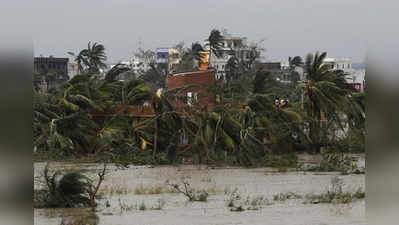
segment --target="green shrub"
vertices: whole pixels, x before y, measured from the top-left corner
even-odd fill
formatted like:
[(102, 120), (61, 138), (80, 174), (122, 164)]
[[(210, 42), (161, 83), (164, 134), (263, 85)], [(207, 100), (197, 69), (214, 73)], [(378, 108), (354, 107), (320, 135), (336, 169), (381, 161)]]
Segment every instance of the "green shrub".
[(304, 203), (310, 203), (314, 204), (323, 203), (333, 203), (346, 204), (351, 202), (355, 199), (362, 199), (365, 197), (365, 193), (360, 189), (359, 189), (354, 193), (348, 192), (344, 192), (343, 189), (343, 180), (337, 177), (335, 177), (331, 179), (331, 183), (330, 187), (325, 193), (319, 194), (310, 194), (305, 196), (305, 200)]
[(90, 184), (87, 177), (77, 172), (70, 172), (65, 174), (61, 174), (61, 172), (57, 171), (53, 175), (49, 175), (48, 166), (46, 166), (44, 172), (44, 177), (46, 185), (46, 189), (42, 190), (35, 190), (34, 195), (34, 208), (65, 208), (82, 207), (86, 207), (90, 206), (90, 198), (87, 191)]
[(280, 154), (282, 155), (276, 154), (269, 154), (262, 158), (261, 165), (265, 167), (284, 168), (297, 168), (299, 165), (298, 161), (298, 157), (294, 154)]

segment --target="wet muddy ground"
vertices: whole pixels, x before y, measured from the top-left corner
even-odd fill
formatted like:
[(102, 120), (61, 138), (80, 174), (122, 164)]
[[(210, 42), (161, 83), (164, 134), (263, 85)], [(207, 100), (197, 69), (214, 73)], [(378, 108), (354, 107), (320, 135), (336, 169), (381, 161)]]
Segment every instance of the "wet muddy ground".
[[(330, 185), (331, 179), (336, 176), (340, 177), (343, 181), (345, 191), (355, 191), (359, 188), (365, 189), (365, 174), (353, 175), (342, 175), (338, 173), (296, 172), (279, 172), (275, 169), (267, 168), (246, 169), (242, 168), (210, 168), (206, 166), (194, 166), (187, 165), (178, 167), (164, 166), (152, 168), (131, 166), (127, 169), (120, 169), (111, 166), (101, 189), (104, 199), (100, 201), (97, 214), (102, 225), (129, 225), (133, 224), (142, 225), (230, 225), (234, 224), (269, 225), (365, 225), (365, 200), (357, 200), (348, 204), (303, 204), (303, 199), (292, 199), (282, 202), (273, 200), (273, 196), (280, 193), (293, 192), (300, 195), (325, 192)], [(232, 212), (228, 206), (229, 193), (236, 189), (243, 199), (247, 198), (251, 199), (259, 196), (268, 199), (268, 203), (262, 205), (256, 210), (246, 210), (242, 212)], [(84, 211), (80, 209), (34, 209), (35, 224), (40, 225), (60, 224), (62, 216), (75, 214)], [(191, 187), (196, 190), (204, 190), (209, 193), (208, 201), (204, 202), (189, 202), (183, 194), (173, 193), (172, 188), (165, 183), (179, 183), (182, 178), (189, 182)], [(101, 165), (91, 164), (73, 164), (53, 163), (50, 168), (57, 169), (72, 170), (81, 169), (87, 174), (95, 178), (96, 171), (101, 169)], [(40, 177), (44, 167), (45, 163), (35, 163), (35, 177)], [(36, 178), (35, 189), (41, 189), (40, 178)], [(147, 210), (140, 210), (144, 204)], [(161, 210), (155, 209), (162, 205)], [(109, 207), (105, 207), (108, 200)]]

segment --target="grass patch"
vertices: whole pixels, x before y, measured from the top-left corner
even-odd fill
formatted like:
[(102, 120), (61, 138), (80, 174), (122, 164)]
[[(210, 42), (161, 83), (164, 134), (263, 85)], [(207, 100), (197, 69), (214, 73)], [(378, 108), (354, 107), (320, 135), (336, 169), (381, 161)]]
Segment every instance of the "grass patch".
[(134, 188), (134, 193), (137, 195), (153, 195), (165, 193), (179, 193), (179, 192), (165, 184), (147, 185), (139, 184), (141, 185), (136, 186), (135, 190)]
[(110, 184), (112, 185), (105, 185), (101, 188), (100, 193), (103, 195), (111, 195), (109, 196), (118, 195), (125, 195), (131, 193), (132, 193), (132, 189), (128, 188), (124, 186), (115, 184)]
[(343, 180), (337, 177), (333, 177), (331, 181), (331, 184), (329, 188), (325, 193), (319, 194), (309, 194), (305, 196), (305, 200), (304, 203), (306, 204), (310, 203), (312, 204), (327, 203), (331, 203), (346, 204), (358, 199), (364, 199), (365, 197), (365, 192), (360, 189), (353, 193), (351, 192), (344, 192), (343, 189)]
[(150, 209), (154, 210), (162, 210), (166, 203), (167, 202), (163, 199), (161, 198), (157, 200), (157, 204)]
[(299, 162), (298, 164), (298, 158), (296, 154), (269, 154), (267, 155), (261, 159), (260, 165), (266, 167), (280, 168), (279, 169), (279, 171), (284, 172), (289, 168), (300, 168), (301, 166)]
[(360, 188), (353, 192), (344, 192), (343, 189), (344, 183), (343, 185), (343, 180), (337, 177), (331, 178), (331, 184), (327, 190), (323, 193), (319, 194), (308, 194), (304, 196), (291, 192), (277, 194), (273, 196), (273, 201), (285, 201), (291, 199), (304, 199), (303, 203), (306, 204), (333, 203), (342, 204), (350, 203), (356, 200), (365, 199), (365, 192)]

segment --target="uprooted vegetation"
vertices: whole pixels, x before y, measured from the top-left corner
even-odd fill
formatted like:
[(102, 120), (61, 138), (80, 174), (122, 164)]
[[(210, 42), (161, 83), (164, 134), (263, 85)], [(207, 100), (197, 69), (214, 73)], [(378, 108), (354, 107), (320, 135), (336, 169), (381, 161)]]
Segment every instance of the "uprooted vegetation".
[(304, 203), (310, 203), (314, 204), (323, 203), (339, 203), (344, 204), (349, 203), (355, 201), (353, 200), (364, 199), (365, 197), (365, 192), (361, 189), (359, 189), (354, 192), (344, 192), (343, 189), (344, 183), (343, 185), (343, 180), (338, 177), (335, 177), (331, 179), (331, 184), (329, 188), (328, 188), (326, 192), (319, 194), (309, 194), (305, 196), (305, 200)]
[(68, 172), (64, 173), (61, 171), (57, 171), (52, 174), (49, 171), (49, 164), (47, 164), (44, 170), (44, 182), (45, 188), (43, 189), (34, 191), (34, 208), (83, 208), (90, 207), (94, 212), (97, 205), (96, 201), (99, 197), (97, 193), (105, 177), (106, 169), (106, 164), (104, 167), (98, 174), (98, 179), (97, 183), (86, 176), (79, 172)]
[(226, 189), (225, 194), (228, 197), (225, 199), (227, 206), (232, 212), (239, 212), (247, 210), (259, 210), (264, 206), (272, 205), (274, 203), (272, 203), (265, 197), (260, 195), (254, 196), (248, 196), (245, 198), (242, 197), (237, 188), (236, 188), (231, 191)]
[(206, 190), (202, 189), (196, 189), (192, 188), (187, 178), (183, 177), (181, 180), (180, 184), (178, 183), (173, 183), (169, 181), (165, 182), (178, 193), (180, 193), (187, 197), (189, 201), (193, 201), (206, 202), (208, 198), (209, 194)]
[(144, 200), (139, 203), (131, 205), (125, 203), (120, 199), (118, 200), (120, 211), (120, 215), (122, 215), (124, 213), (135, 210), (141, 211), (152, 210), (162, 210), (164, 207), (166, 203), (166, 202), (163, 198), (159, 198), (155, 204), (153, 205), (154, 206), (148, 207)]
[(277, 194), (273, 196), (273, 200), (281, 202), (292, 199), (303, 199), (303, 204), (309, 204), (330, 203), (345, 204), (350, 203), (356, 200), (363, 199), (365, 198), (365, 192), (360, 188), (353, 192), (346, 192), (342, 190), (344, 185), (343, 180), (338, 177), (331, 178), (331, 184), (329, 188), (324, 192), (320, 194), (312, 194), (300, 195), (293, 192), (281, 193)]
[(287, 192), (285, 193), (280, 193), (273, 196), (273, 200), (276, 201), (282, 201), (280, 202), (292, 199), (299, 199), (303, 198), (302, 196), (293, 192)]

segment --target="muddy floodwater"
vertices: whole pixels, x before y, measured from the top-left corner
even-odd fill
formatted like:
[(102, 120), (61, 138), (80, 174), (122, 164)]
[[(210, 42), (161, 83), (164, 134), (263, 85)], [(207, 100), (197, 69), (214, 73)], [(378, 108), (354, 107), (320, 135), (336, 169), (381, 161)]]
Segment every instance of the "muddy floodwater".
[[(300, 195), (325, 192), (329, 186), (333, 177), (338, 176), (343, 180), (345, 191), (355, 191), (359, 188), (365, 189), (365, 174), (353, 175), (341, 175), (337, 173), (297, 172), (279, 172), (275, 169), (267, 168), (246, 169), (242, 168), (213, 168), (205, 166), (190, 166), (186, 165), (176, 167), (168, 166), (152, 167), (140, 166), (131, 166), (126, 169), (122, 169), (110, 166), (105, 180), (100, 190), (103, 196), (99, 203), (97, 214), (101, 225), (234, 225), (242, 224), (256, 225), (365, 225), (365, 200), (357, 200), (347, 204), (303, 204), (303, 199), (291, 199), (284, 201), (274, 201), (273, 196), (280, 193), (293, 192)], [(256, 210), (247, 210), (240, 212), (232, 212), (228, 206), (229, 195), (234, 189), (243, 198), (254, 198), (261, 195), (268, 200), (268, 204), (264, 204)], [(59, 225), (63, 216), (81, 211), (83, 209), (34, 209), (34, 219), (36, 225)], [(191, 187), (196, 190), (204, 190), (210, 194), (206, 202), (189, 202), (185, 196), (179, 193), (173, 193), (172, 188), (165, 183), (178, 183), (183, 178), (189, 182)], [(91, 164), (73, 164), (53, 163), (50, 168), (69, 170), (82, 169), (84, 173), (94, 178), (101, 165)], [(35, 189), (41, 189), (40, 176), (45, 165), (44, 163), (35, 163)], [(139, 210), (144, 205), (147, 210)], [(162, 205), (161, 210), (158, 205)]]

